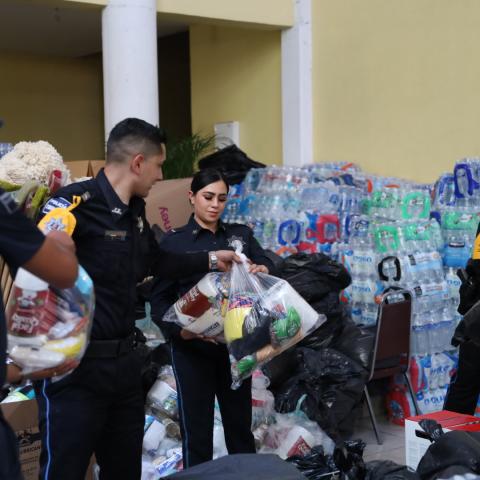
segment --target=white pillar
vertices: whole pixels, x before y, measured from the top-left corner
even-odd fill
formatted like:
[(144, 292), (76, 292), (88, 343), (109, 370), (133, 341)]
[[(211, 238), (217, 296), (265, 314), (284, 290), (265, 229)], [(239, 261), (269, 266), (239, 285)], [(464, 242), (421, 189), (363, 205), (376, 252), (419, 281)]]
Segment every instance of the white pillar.
[(137, 117), (155, 125), (159, 124), (158, 78), (157, 55), (157, 23), (156, 0), (110, 0), (102, 13), (103, 76), (104, 94), (105, 137), (106, 139), (110, 131), (118, 122), (128, 117)]
[(282, 68), (282, 110), (283, 164), (299, 166), (313, 162), (313, 134), (312, 59), (311, 0), (295, 0), (295, 12), (296, 18), (294, 26), (282, 32), (281, 52)]

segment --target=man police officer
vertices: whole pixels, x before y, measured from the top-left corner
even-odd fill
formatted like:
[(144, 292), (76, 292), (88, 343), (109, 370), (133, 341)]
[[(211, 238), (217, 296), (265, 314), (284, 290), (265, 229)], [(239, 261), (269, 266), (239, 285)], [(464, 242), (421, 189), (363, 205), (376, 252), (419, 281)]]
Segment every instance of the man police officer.
[[(70, 375), (56, 382), (44, 381), (35, 385), (39, 410), (40, 427), (42, 438), (41, 477), (50, 480), (83, 480), (92, 454), (95, 453), (101, 479), (139, 479), (141, 475), (141, 455), (144, 419), (144, 400), (140, 377), (141, 359), (135, 348), (134, 323), (135, 313), (136, 285), (150, 274), (173, 277), (208, 269), (209, 253), (185, 255), (161, 253), (146, 218), (144, 200), (154, 183), (162, 178), (162, 165), (165, 159), (165, 138), (161, 130), (140, 119), (129, 118), (122, 121), (113, 128), (107, 141), (106, 164), (95, 179), (73, 184), (58, 191), (52, 204), (71, 205), (73, 195), (82, 197), (81, 203), (72, 211), (77, 221), (73, 236), (79, 261), (92, 278), (95, 287), (96, 305), (90, 343), (79, 367)], [(218, 251), (219, 267), (226, 269), (235, 257), (230, 251)], [(51, 207), (46, 203), (45, 212)]]

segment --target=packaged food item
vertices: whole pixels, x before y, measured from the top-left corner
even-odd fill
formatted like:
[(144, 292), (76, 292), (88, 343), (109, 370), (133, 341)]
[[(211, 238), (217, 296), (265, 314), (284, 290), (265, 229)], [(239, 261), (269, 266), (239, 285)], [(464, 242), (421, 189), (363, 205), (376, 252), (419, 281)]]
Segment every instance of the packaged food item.
[(191, 332), (211, 337), (215, 337), (223, 332), (223, 326), (222, 307), (226, 301), (228, 293), (228, 285), (226, 285), (226, 279), (222, 273), (210, 273), (205, 276), (176, 302), (164, 315), (163, 320), (173, 322)]

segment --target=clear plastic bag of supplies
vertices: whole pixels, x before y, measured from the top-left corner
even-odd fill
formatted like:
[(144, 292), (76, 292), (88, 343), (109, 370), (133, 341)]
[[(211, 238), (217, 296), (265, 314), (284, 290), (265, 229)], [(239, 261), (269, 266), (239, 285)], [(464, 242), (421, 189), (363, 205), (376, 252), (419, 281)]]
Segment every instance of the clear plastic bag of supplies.
[(228, 294), (228, 277), (220, 273), (209, 273), (202, 278), (199, 282), (173, 304), (165, 314), (162, 320), (176, 323), (183, 328), (194, 333), (210, 337), (215, 337), (223, 332), (223, 327), (222, 307), (226, 302)]
[(95, 304), (93, 282), (83, 268), (79, 267), (78, 277), (72, 288), (59, 290), (55, 288), (23, 269), (19, 269), (14, 280), (13, 291), (6, 308), (9, 357), (21, 367), (26, 374), (48, 368), (53, 368), (69, 360), (80, 360), (85, 352), (89, 339)]
[(335, 446), (333, 441), (319, 426), (316, 422), (309, 419), (300, 409), (301, 405), (304, 400), (305, 396), (302, 396), (298, 401), (296, 410), (288, 414), (275, 413), (274, 421), (264, 432), (259, 453), (276, 453), (280, 458), (285, 459), (297, 455), (302, 457), (308, 454), (313, 447), (321, 445), (326, 454), (332, 454)]
[(243, 258), (244, 263), (234, 264), (231, 271), (230, 292), (224, 320), (224, 334), (230, 354), (232, 379), (232, 388), (236, 388), (257, 368), (301, 340), (325, 321), (325, 316), (317, 313), (286, 281), (266, 274), (249, 274), (246, 257), (237, 249), (236, 253)]
[(171, 365), (165, 365), (161, 370), (157, 379), (157, 380), (151, 388), (147, 395), (147, 403), (155, 415), (158, 412), (162, 413), (173, 419), (178, 418), (178, 399), (176, 382)]

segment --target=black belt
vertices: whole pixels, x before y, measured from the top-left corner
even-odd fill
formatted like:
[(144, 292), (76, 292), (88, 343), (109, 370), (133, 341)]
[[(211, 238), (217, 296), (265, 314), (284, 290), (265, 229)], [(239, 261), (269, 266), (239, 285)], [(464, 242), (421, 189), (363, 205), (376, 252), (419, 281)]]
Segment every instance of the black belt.
[(136, 338), (134, 333), (124, 339), (110, 340), (92, 340), (90, 341), (84, 356), (86, 358), (114, 358), (130, 352), (136, 347)]

